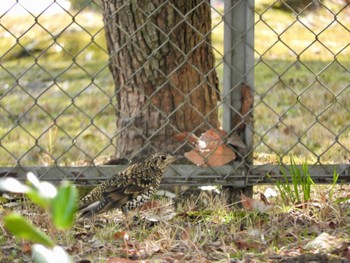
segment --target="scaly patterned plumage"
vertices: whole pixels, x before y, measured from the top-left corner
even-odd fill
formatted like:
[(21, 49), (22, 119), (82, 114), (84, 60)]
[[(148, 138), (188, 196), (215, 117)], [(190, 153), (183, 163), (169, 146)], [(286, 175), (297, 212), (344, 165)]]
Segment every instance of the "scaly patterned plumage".
[(81, 217), (89, 217), (95, 214), (98, 214), (106, 212), (112, 209), (119, 208), (125, 213), (130, 210), (142, 204), (151, 197), (159, 187), (165, 169), (177, 159), (169, 154), (161, 152), (155, 154), (141, 162), (133, 164), (121, 171), (100, 185), (96, 187), (88, 194), (80, 200), (78, 211), (82, 212)]

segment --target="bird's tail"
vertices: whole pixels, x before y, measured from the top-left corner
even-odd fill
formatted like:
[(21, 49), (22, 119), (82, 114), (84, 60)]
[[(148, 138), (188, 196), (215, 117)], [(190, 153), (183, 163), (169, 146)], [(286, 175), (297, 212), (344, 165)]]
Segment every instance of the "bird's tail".
[(101, 201), (97, 201), (93, 203), (88, 205), (80, 206), (78, 209), (78, 213), (81, 212), (81, 216), (80, 214), (79, 218), (85, 217), (86, 218), (92, 217), (95, 213), (96, 215), (100, 209), (97, 209), (100, 207), (101, 203)]
[(80, 218), (83, 217), (88, 218), (93, 216), (94, 215), (109, 211), (110, 210), (113, 208), (113, 203), (108, 200), (109, 199), (104, 198), (104, 199), (95, 202), (91, 204), (79, 207), (78, 212), (82, 212), (83, 213), (79, 216)]

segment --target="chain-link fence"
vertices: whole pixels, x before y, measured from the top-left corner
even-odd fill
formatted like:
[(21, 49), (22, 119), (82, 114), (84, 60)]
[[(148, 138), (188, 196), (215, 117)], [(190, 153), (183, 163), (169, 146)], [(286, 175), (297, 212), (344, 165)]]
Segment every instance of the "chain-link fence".
[[(214, 159), (224, 163), (228, 154), (231, 165), (203, 168), (193, 165), (177, 165), (168, 171), (164, 182), (170, 184), (234, 184), (241, 186), (267, 181), (280, 174), (278, 163), (288, 161), (290, 154), (312, 163), (311, 173), (324, 182), (331, 178), (334, 168), (347, 180), (350, 145), (350, 9), (348, 1), (275, 1), (271, 0), (213, 1), (166, 1), (157, 4), (153, 1), (86, 1), (80, 5), (66, 1), (9, 1), (2, 4), (0, 12), (0, 68), (0, 176), (21, 176), (22, 172), (32, 170), (47, 180), (71, 179), (81, 184), (112, 175), (116, 168), (98, 165), (108, 162), (118, 164), (122, 142), (131, 149), (122, 149), (130, 159), (148, 147), (155, 151), (162, 150), (160, 142), (170, 133), (175, 154), (192, 151), (200, 151), (200, 144), (207, 141), (193, 142), (192, 133), (198, 135), (209, 130), (219, 143), (203, 160)], [(196, 123), (191, 117), (195, 111), (202, 121), (196, 129), (187, 130), (187, 122)], [(148, 114), (161, 119), (156, 128), (144, 121)], [(140, 140), (142, 147), (136, 147), (127, 137), (132, 133), (137, 134), (132, 140)], [(200, 101), (212, 101), (213, 108), (202, 108)], [(140, 131), (137, 122), (151, 130), (152, 134)], [(166, 61), (159, 55), (166, 50), (168, 58), (175, 57), (173, 61)], [(145, 86), (135, 86), (135, 93), (126, 87), (140, 82)], [(141, 79), (150, 75), (155, 79), (151, 84)], [(130, 94), (139, 94), (134, 103)], [(211, 23), (210, 30), (206, 29), (205, 23)], [(190, 41), (182, 43), (181, 37)], [(146, 106), (156, 111), (146, 111)], [(202, 162), (194, 159), (195, 164)]]

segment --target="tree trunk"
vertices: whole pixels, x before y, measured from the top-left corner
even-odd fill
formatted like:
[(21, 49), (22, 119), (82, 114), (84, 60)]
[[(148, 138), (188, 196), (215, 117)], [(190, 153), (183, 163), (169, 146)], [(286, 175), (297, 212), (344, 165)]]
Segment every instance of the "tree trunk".
[(219, 128), (217, 105), (219, 97), (217, 76), (214, 67), (214, 57), (211, 46), (211, 17), (209, 1), (195, 0), (171, 0), (167, 1), (151, 0), (103, 0), (104, 18), (108, 49), (110, 56), (110, 67), (115, 83), (117, 125), (116, 140), (116, 158), (144, 156), (156, 150), (162, 150), (173, 151), (176, 147), (172, 137), (175, 133), (186, 131), (194, 132), (198, 135), (209, 127)]

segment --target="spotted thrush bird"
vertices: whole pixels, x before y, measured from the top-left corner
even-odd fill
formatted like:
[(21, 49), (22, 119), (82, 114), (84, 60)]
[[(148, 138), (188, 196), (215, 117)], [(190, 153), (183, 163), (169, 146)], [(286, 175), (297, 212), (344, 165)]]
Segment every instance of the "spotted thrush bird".
[(152, 155), (143, 161), (130, 165), (106, 181), (96, 187), (89, 193), (80, 200), (79, 204), (78, 211), (82, 213), (80, 217), (90, 217), (93, 215), (103, 213), (115, 209), (120, 209), (125, 213), (139, 206), (152, 197), (159, 187), (164, 172), (168, 166), (177, 159), (168, 153), (160, 152)]

